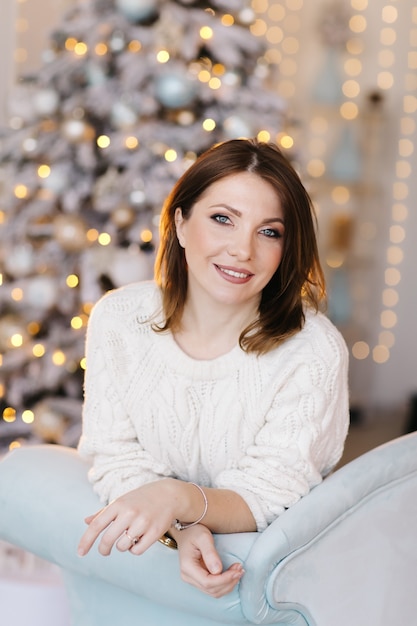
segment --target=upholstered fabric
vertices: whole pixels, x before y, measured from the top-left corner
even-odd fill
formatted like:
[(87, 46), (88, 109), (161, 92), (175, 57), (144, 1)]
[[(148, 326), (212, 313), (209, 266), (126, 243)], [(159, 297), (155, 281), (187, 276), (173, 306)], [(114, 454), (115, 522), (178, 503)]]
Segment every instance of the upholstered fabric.
[(115, 551), (105, 559), (95, 550), (82, 559), (76, 555), (76, 546), (84, 528), (83, 517), (98, 507), (98, 501), (87, 479), (88, 467), (74, 450), (57, 446), (26, 447), (10, 453), (0, 464), (0, 538), (58, 564), (62, 568), (69, 595), (73, 626), (166, 626), (226, 626), (230, 624), (269, 624), (273, 626), (369, 626), (414, 625), (417, 613), (417, 595), (415, 591), (417, 567), (417, 433), (413, 433), (371, 451), (337, 471), (282, 515), (262, 533), (250, 533), (216, 536), (216, 542), (225, 565), (237, 560), (243, 561), (246, 572), (238, 588), (223, 598), (215, 600), (180, 580), (177, 552), (157, 543), (141, 557)]

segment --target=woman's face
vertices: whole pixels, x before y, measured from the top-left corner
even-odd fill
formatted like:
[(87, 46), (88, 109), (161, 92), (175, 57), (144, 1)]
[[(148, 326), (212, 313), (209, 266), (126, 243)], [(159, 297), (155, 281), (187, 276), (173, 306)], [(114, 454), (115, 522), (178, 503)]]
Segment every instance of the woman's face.
[(178, 240), (185, 252), (188, 269), (188, 295), (197, 298), (196, 302), (207, 303), (213, 301), (227, 305), (247, 306), (257, 309), (262, 291), (276, 271), (282, 259), (284, 235), (284, 216), (279, 197), (272, 186), (257, 175), (249, 172), (240, 172), (226, 177), (212, 184), (193, 206), (188, 220), (183, 218), (181, 209), (177, 208), (175, 216)]

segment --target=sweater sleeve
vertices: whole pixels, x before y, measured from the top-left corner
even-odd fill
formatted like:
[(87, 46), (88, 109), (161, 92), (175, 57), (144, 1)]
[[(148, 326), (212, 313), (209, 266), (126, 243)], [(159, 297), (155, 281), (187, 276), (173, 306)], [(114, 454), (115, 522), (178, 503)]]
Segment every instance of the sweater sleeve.
[(142, 485), (171, 475), (170, 469), (154, 458), (141, 446), (133, 423), (124, 406), (123, 397), (123, 390), (115, 387), (109, 366), (111, 356), (112, 344), (117, 340), (109, 327), (109, 316), (105, 305), (106, 295), (94, 308), (89, 320), (86, 345), (86, 360), (87, 364), (84, 385), (83, 428), (78, 448), (80, 455), (93, 463), (89, 473), (89, 479), (102, 502), (106, 504), (123, 494)]
[(318, 337), (307, 347), (299, 340), (300, 348), (292, 353), (284, 367), (285, 372), (270, 393), (270, 403), (263, 423), (253, 443), (234, 467), (223, 471), (217, 477), (215, 487), (233, 489), (246, 501), (254, 516), (260, 532), (277, 517), (322, 481), (323, 477), (331, 471), (341, 457), (347, 432), (349, 419), (347, 374), (348, 362), (347, 350), (343, 339), (339, 333), (329, 322), (325, 333)]

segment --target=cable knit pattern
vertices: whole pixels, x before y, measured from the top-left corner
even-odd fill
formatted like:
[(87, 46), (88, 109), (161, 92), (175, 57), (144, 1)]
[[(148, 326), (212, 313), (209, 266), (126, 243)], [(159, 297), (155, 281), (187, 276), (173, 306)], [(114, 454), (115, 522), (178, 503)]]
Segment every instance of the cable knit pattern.
[(82, 437), (79, 446), (80, 453), (93, 461), (89, 476), (103, 502), (107, 502), (145, 483), (170, 476), (208, 486), (233, 490), (241, 495), (250, 507), (260, 531), (319, 482), (336, 464), (342, 453), (348, 425), (347, 350), (341, 334), (324, 315), (308, 311), (303, 329), (279, 347), (262, 356), (244, 353), (237, 345), (230, 353), (209, 361), (192, 359), (181, 350), (170, 333), (156, 333), (150, 328), (155, 314), (161, 315), (160, 291), (152, 281), (127, 286), (108, 293), (94, 306), (87, 333), (87, 363)]

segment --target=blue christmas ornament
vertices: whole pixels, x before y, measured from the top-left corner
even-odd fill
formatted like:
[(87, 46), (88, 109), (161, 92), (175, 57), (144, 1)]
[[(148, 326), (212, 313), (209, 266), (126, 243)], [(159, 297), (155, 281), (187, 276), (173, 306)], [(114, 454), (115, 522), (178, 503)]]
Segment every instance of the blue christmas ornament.
[(143, 22), (153, 17), (157, 12), (158, 0), (115, 0), (116, 7), (128, 21), (135, 23)]
[(175, 74), (166, 74), (161, 76), (156, 79), (155, 88), (155, 94), (158, 101), (164, 106), (171, 109), (182, 108), (190, 105), (193, 101), (197, 93), (197, 83), (193, 80), (186, 76), (174, 73)]

